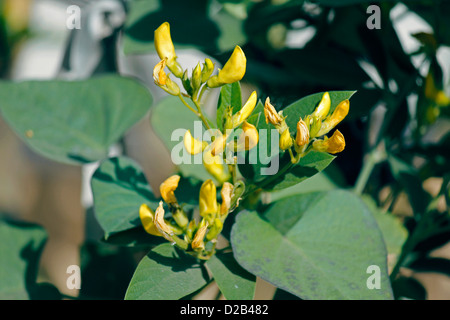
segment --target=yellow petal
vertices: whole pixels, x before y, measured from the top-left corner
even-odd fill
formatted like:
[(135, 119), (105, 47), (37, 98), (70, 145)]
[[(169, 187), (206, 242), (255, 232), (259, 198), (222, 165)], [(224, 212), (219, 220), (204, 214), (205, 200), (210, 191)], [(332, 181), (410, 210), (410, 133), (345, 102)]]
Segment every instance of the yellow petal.
[(203, 226), (198, 229), (191, 244), (193, 250), (200, 250), (204, 249), (204, 242), (203, 240), (205, 236), (208, 227), (208, 223), (206, 222)]
[(297, 146), (303, 146), (309, 143), (310, 137), (309, 131), (306, 123), (300, 118), (300, 119), (297, 124), (297, 132), (295, 141)]
[(215, 216), (218, 210), (216, 190), (216, 187), (214, 183), (211, 179), (207, 179), (202, 185), (200, 190), (199, 199), (199, 205), (200, 215), (205, 218), (211, 216), (209, 215)]
[(240, 47), (236, 46), (232, 54), (229, 59), (224, 66), (222, 70), (219, 71), (218, 75), (210, 78), (206, 84), (210, 87), (217, 87), (225, 84), (232, 83), (236, 82), (241, 80), (245, 74), (246, 70), (246, 58), (244, 53)]
[(203, 151), (207, 145), (208, 145), (206, 141), (201, 141), (194, 138), (191, 134), (190, 130), (187, 130), (184, 136), (183, 142), (186, 149), (191, 155), (194, 155), (199, 153)]
[(234, 186), (230, 183), (229, 182), (225, 182), (222, 187), (221, 191), (222, 203), (220, 207), (220, 212), (221, 216), (227, 215), (229, 211), (231, 206), (231, 199), (233, 191)]
[(176, 58), (175, 49), (171, 37), (170, 30), (170, 26), (168, 22), (164, 22), (155, 30), (154, 35), (154, 42), (156, 50), (161, 60), (167, 59), (169, 61), (170, 61)]
[(177, 203), (177, 200), (175, 196), (174, 192), (178, 186), (178, 184), (180, 180), (180, 176), (178, 175), (173, 175), (164, 181), (160, 186), (160, 190), (161, 196), (166, 203), (169, 204)]
[(258, 131), (255, 126), (251, 124), (246, 121), (244, 121), (242, 127), (243, 131), (241, 135), (239, 137), (237, 144), (237, 151), (240, 151), (249, 150), (253, 148), (257, 145), (259, 140), (259, 136)]
[(166, 65), (166, 60), (164, 59), (157, 64), (155, 66), (153, 70), (153, 77), (155, 84), (157, 84), (159, 86), (165, 86), (167, 82), (167, 76), (164, 70), (164, 69)]
[(317, 132), (317, 136), (321, 136), (328, 133), (330, 131), (340, 123), (347, 115), (349, 111), (349, 104), (350, 106), (349, 100), (345, 100), (338, 104), (338, 105), (331, 116), (329, 116), (323, 123), (322, 121), (321, 127), (318, 133)]
[(232, 127), (235, 128), (240, 125), (243, 121), (247, 119), (253, 111), (256, 105), (257, 101), (257, 96), (256, 91), (253, 91), (249, 98), (242, 108), (237, 113), (233, 115), (232, 122)]
[(140, 219), (143, 226), (146, 232), (152, 235), (158, 236), (162, 236), (162, 235), (158, 230), (154, 222), (154, 218), (155, 214), (146, 204), (142, 204), (140, 207), (139, 212)]
[(172, 237), (173, 233), (172, 229), (167, 225), (164, 219), (164, 214), (165, 212), (163, 208), (163, 203), (164, 202), (160, 201), (159, 205), (155, 212), (155, 224), (158, 230), (163, 236), (166, 240), (173, 241)]
[(345, 141), (344, 137), (340, 131), (336, 130), (332, 136), (328, 139), (326, 138), (323, 140), (318, 140), (314, 141), (313, 145), (313, 149), (318, 151), (327, 152), (333, 154), (338, 153), (344, 150), (345, 146)]
[(226, 172), (225, 167), (223, 161), (218, 155), (214, 156), (212, 155), (211, 151), (212, 150), (208, 147), (203, 154), (203, 163), (205, 168), (218, 182), (222, 183), (228, 180), (230, 175)]
[(331, 103), (331, 101), (330, 96), (328, 92), (325, 92), (323, 95), (321, 100), (319, 104), (315, 110), (313, 114), (316, 117), (321, 120), (323, 120), (328, 114), (330, 109)]
[(213, 156), (220, 155), (224, 150), (225, 149), (228, 136), (226, 135), (222, 135), (218, 137), (217, 137), (211, 145), (211, 153)]

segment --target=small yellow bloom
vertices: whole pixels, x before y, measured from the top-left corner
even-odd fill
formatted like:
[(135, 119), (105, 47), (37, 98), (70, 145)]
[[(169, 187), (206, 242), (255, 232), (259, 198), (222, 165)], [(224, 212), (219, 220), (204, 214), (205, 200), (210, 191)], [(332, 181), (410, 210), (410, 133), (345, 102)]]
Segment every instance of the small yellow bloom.
[(224, 150), (225, 149), (228, 136), (226, 134), (222, 135), (222, 133), (220, 136), (216, 137), (216, 139), (212, 142), (211, 147), (211, 153), (213, 156), (220, 155)]
[(202, 250), (205, 248), (204, 241), (203, 242), (208, 226), (208, 222), (206, 222), (198, 229), (191, 244), (193, 250), (199, 251), (197, 250)]
[(172, 235), (174, 234), (173, 230), (167, 225), (165, 220), (164, 217), (165, 212), (163, 208), (163, 203), (164, 202), (160, 201), (159, 205), (155, 212), (155, 223), (156, 227), (158, 230), (166, 240), (173, 241)]
[(177, 84), (171, 80), (167, 74), (165, 73), (164, 69), (166, 65), (166, 60), (162, 60), (157, 64), (156, 64), (153, 70), (153, 78), (156, 85), (157, 85), (170, 94), (175, 96), (179, 95), (180, 91), (180, 90)]
[(146, 204), (142, 204), (140, 207), (139, 212), (140, 219), (143, 226), (146, 232), (152, 235), (158, 236), (162, 236), (162, 235), (158, 230), (156, 227), (154, 220), (155, 216), (155, 214)]
[(318, 133), (317, 136), (321, 136), (328, 133), (331, 130), (343, 120), (347, 115), (349, 111), (349, 108), (350, 104), (349, 100), (345, 100), (338, 104), (338, 105), (334, 111), (331, 116), (327, 117), (327, 119), (321, 123), (321, 128)]
[(194, 138), (191, 134), (190, 130), (187, 130), (184, 136), (183, 142), (185, 147), (189, 154), (194, 155), (199, 153), (203, 151), (208, 145), (209, 144), (205, 141), (201, 141)]
[(253, 111), (256, 105), (257, 101), (257, 96), (256, 91), (253, 91), (247, 101), (241, 109), (237, 113), (233, 115), (232, 120), (232, 128), (235, 128), (240, 125), (243, 121), (247, 119)]
[(281, 134), (279, 140), (279, 147), (281, 150), (285, 150), (291, 147), (293, 143), (292, 138), (291, 136), (288, 128), (286, 128)]
[(297, 124), (297, 132), (295, 141), (297, 146), (303, 146), (309, 143), (310, 137), (309, 130), (307, 124), (300, 118)]
[(225, 166), (222, 159), (217, 155), (213, 156), (211, 150), (210, 146), (208, 146), (203, 154), (203, 164), (205, 168), (218, 182), (222, 183), (230, 179), (229, 173), (225, 171)]
[(216, 187), (214, 183), (211, 179), (207, 179), (202, 185), (200, 190), (199, 199), (199, 205), (200, 215), (209, 221), (213, 222), (212, 221), (218, 211), (217, 198), (216, 191)]
[(278, 126), (282, 124), (283, 119), (270, 102), (270, 98), (268, 96), (265, 102), (264, 111), (264, 112), (266, 123), (270, 123), (269, 122), (273, 125)]
[(227, 182), (225, 182), (222, 187), (221, 191), (222, 203), (220, 209), (220, 215), (223, 216), (227, 215), (230, 209), (231, 205), (231, 199), (233, 192), (234, 187), (231, 183)]
[(313, 142), (313, 149), (318, 151), (331, 153), (332, 154), (338, 153), (344, 150), (345, 146), (345, 141), (344, 137), (340, 131), (336, 130), (330, 138), (328, 138), (325, 136), (324, 140), (317, 140)]
[(214, 65), (212, 61), (208, 58), (206, 58), (203, 66), (202, 73), (202, 83), (207, 82), (211, 76), (214, 70)]
[(222, 70), (219, 71), (218, 75), (212, 77), (207, 81), (207, 85), (212, 88), (221, 86), (225, 84), (233, 83), (242, 79), (245, 74), (246, 70), (246, 58), (244, 53), (240, 47), (236, 46), (231, 56), (224, 66)]
[(331, 101), (330, 96), (328, 92), (325, 92), (323, 95), (321, 100), (319, 104), (315, 110), (313, 114), (313, 118), (317, 118), (321, 120), (323, 120), (328, 114), (330, 109), (331, 103)]
[(178, 186), (180, 180), (180, 176), (178, 175), (173, 175), (164, 181), (160, 186), (160, 190), (161, 196), (166, 203), (169, 204), (177, 203), (177, 200), (175, 196), (174, 192)]
[(156, 50), (161, 60), (167, 60), (167, 65), (169, 69), (173, 72), (176, 77), (182, 77), (183, 73), (181, 66), (177, 63), (175, 49), (171, 37), (170, 30), (170, 26), (168, 22), (164, 22), (155, 30), (154, 35), (154, 41)]
[(242, 128), (243, 132), (242, 133), (239, 137), (236, 148), (238, 152), (239, 151), (249, 150), (253, 148), (257, 145), (259, 140), (259, 136), (258, 131), (255, 126), (251, 124), (244, 120)]

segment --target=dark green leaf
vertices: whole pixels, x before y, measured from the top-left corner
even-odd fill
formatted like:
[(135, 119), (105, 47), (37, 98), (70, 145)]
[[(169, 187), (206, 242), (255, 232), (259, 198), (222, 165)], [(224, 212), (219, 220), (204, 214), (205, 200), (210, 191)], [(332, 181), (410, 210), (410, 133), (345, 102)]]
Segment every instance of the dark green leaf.
[(221, 292), (227, 300), (252, 300), (254, 296), (256, 280), (256, 277), (248, 272), (239, 265), (234, 258), (232, 253), (218, 253), (210, 258), (206, 264), (211, 271), (214, 278)]
[(133, 276), (125, 296), (125, 300), (174, 300), (179, 299), (201, 288), (207, 284), (208, 279), (204, 269), (194, 258), (183, 253), (170, 244), (162, 244), (149, 252), (140, 262)]
[(242, 105), (241, 88), (239, 82), (233, 82), (235, 83), (225, 85), (221, 88), (219, 98), (217, 110), (217, 124), (219, 129), (223, 130), (225, 112), (228, 107), (231, 107), (233, 111), (233, 114), (240, 110)]

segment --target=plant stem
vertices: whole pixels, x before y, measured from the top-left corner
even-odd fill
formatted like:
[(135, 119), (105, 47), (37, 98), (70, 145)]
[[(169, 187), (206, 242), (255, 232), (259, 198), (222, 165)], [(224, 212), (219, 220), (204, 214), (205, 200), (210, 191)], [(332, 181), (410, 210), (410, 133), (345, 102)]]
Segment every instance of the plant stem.
[(203, 113), (200, 105), (197, 101), (197, 100), (192, 99), (194, 100), (192, 100), (197, 108), (198, 112), (198, 115), (203, 122), (205, 126), (207, 129), (211, 129), (211, 128), (208, 122)]
[(181, 94), (181, 92), (178, 96), (184, 105), (190, 110), (198, 116), (199, 116), (198, 112), (194, 109), (186, 102)]

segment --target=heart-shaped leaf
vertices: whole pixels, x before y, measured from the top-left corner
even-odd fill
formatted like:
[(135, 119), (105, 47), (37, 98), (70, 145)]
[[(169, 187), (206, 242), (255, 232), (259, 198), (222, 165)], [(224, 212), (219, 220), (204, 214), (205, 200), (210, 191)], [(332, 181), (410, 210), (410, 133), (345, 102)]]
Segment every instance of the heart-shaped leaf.
[(341, 190), (319, 193), (312, 193), (284, 199), (277, 202), (261, 216), (256, 212), (242, 211), (237, 217), (231, 233), (231, 240), (235, 258), (245, 269), (280, 288), (305, 299), (392, 299), (392, 293), (387, 270), (387, 254), (381, 233), (374, 218), (361, 200), (353, 194)]
[(103, 159), (107, 154), (109, 147), (114, 143), (134, 124), (146, 114), (152, 102), (152, 98), (147, 88), (134, 80), (118, 76), (110, 75), (79, 81), (70, 81), (54, 80), (48, 81), (0, 82), (0, 93), (2, 100), (0, 107), (3, 116), (7, 122), (22, 139), (34, 150), (47, 157), (56, 161), (72, 164), (86, 163)]
[(140, 262), (135, 272), (127, 290), (125, 300), (174, 300), (179, 299), (198, 290), (207, 284), (207, 275), (204, 268), (192, 257), (179, 251), (172, 245), (167, 243), (159, 246), (150, 251)]

